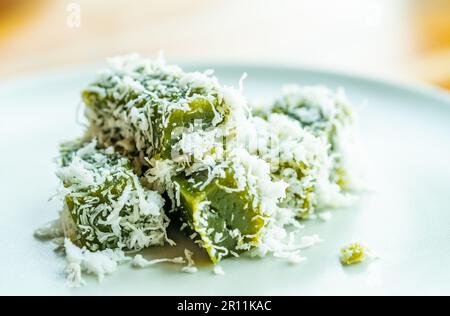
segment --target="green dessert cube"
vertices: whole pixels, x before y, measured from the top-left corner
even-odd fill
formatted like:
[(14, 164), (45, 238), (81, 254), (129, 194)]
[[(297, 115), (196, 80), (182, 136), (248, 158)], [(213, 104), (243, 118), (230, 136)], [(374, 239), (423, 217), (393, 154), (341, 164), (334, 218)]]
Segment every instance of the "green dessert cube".
[(143, 187), (133, 171), (128, 160), (110, 149), (97, 149), (95, 141), (85, 144), (80, 141), (70, 143), (62, 144), (61, 149), (60, 169), (56, 172), (62, 183), (63, 188), (61, 193), (64, 197), (64, 205), (61, 217), (61, 222), (65, 236), (78, 246), (85, 247), (91, 251), (95, 251), (107, 249), (138, 250), (149, 246), (162, 245), (167, 241), (166, 231), (169, 221), (162, 210), (164, 201), (158, 193), (148, 190)]
[(310, 132), (314, 135), (326, 139), (329, 144), (329, 148), (330, 156), (334, 159), (332, 176), (334, 182), (338, 184), (343, 190), (352, 189), (356, 189), (354, 170), (354, 161), (350, 162), (349, 159), (356, 159), (354, 149), (355, 149), (354, 128), (355, 118), (354, 109), (347, 99), (343, 91), (339, 89), (337, 93), (323, 87), (301, 87), (293, 85), (285, 87), (282, 97), (276, 100), (270, 108), (271, 112), (285, 115), (299, 122), (303, 128)]
[(190, 236), (199, 242), (200, 246), (206, 250), (213, 263), (216, 263), (225, 257), (242, 253), (255, 247), (260, 243), (261, 231), (265, 224), (268, 216), (263, 215), (262, 205), (254, 203), (254, 199), (250, 193), (247, 186), (240, 188), (233, 167), (223, 169), (223, 177), (218, 177), (205, 186), (200, 188), (197, 183), (203, 183), (208, 175), (200, 174), (189, 177), (189, 181), (180, 177), (174, 181), (179, 188), (180, 201), (181, 205), (180, 209), (183, 221), (188, 224), (191, 232)]

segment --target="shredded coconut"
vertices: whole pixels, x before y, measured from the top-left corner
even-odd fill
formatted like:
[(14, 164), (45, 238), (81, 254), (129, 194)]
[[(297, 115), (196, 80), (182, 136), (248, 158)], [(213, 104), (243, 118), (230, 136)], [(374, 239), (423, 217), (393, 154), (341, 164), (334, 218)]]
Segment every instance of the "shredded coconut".
[(216, 265), (215, 267), (214, 265), (213, 273), (216, 275), (225, 275), (225, 273), (222, 267), (218, 265)]
[(62, 229), (60, 220), (59, 219), (50, 222), (40, 227), (40, 228), (36, 229), (34, 233), (37, 238), (53, 239), (61, 237), (65, 236), (64, 235), (64, 233)]
[(198, 270), (196, 266), (195, 267), (195, 262), (193, 259), (193, 252), (192, 252), (186, 248), (184, 251), (187, 263), (187, 265), (183, 267), (181, 271), (187, 273), (196, 273)]
[(327, 222), (331, 220), (333, 216), (331, 212), (327, 211), (328, 212), (320, 212), (318, 215), (319, 218), (324, 221)]
[[(163, 58), (151, 60), (131, 55), (110, 59), (108, 68), (102, 70), (95, 81), (82, 92), (89, 127), (83, 139), (62, 145), (57, 176), (61, 182), (58, 193), (63, 205), (59, 219), (35, 231), (36, 237), (63, 240), (68, 264), (66, 270), (69, 286), (84, 285), (83, 273), (95, 274), (100, 281), (115, 270), (119, 263), (130, 260), (133, 266), (141, 268), (164, 262), (186, 264), (180, 271), (192, 273), (197, 271), (192, 252), (185, 248), (185, 259), (181, 257), (148, 260), (138, 253), (132, 260), (124, 255), (124, 251), (138, 251), (147, 247), (176, 244), (166, 235), (170, 217), (182, 211), (181, 227), (196, 244), (205, 249), (214, 263), (228, 256), (238, 257), (244, 253), (262, 257), (270, 254), (296, 264), (305, 261), (301, 251), (322, 241), (318, 235), (302, 236), (299, 231), (302, 227), (298, 220), (316, 217), (328, 222), (332, 215), (322, 210), (351, 205), (356, 200), (353, 191), (358, 188), (359, 173), (355, 171), (359, 156), (355, 128), (356, 116), (342, 89), (335, 92), (323, 87), (301, 87), (294, 85), (285, 87), (282, 95), (269, 108), (252, 113), (243, 92), (244, 73), (240, 79), (238, 89), (221, 85), (212, 72), (185, 72), (179, 67), (166, 64)], [(365, 248), (352, 247), (343, 251), (344, 263), (363, 253)], [(234, 208), (230, 217), (219, 205), (227, 198)], [(240, 220), (247, 225), (247, 233), (238, 229)], [(214, 274), (225, 274), (220, 266), (214, 266)], [(217, 218), (221, 219), (222, 227), (216, 227)]]
[(132, 263), (133, 266), (139, 268), (144, 268), (160, 263), (167, 263), (184, 264), (185, 262), (184, 258), (183, 257), (169, 258), (165, 258), (150, 260), (145, 259), (142, 255), (138, 254), (133, 258)]

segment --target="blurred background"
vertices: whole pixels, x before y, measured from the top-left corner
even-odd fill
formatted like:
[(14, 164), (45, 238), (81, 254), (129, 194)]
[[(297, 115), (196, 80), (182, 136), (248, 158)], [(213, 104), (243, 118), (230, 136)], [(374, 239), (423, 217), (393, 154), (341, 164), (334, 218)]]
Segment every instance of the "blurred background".
[(257, 62), (276, 64), (288, 64), (329, 69), (406, 81), (423, 81), (450, 89), (450, 0), (146, 0), (0, 0), (0, 79), (46, 70), (97, 62), (112, 55), (135, 52), (154, 57), (162, 49), (170, 61)]

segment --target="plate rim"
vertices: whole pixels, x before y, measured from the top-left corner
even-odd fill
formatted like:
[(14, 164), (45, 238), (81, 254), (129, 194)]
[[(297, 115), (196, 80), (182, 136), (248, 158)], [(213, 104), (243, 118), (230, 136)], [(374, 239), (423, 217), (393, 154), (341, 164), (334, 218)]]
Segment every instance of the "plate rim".
[[(216, 70), (217, 68), (226, 69), (242, 70), (242, 74), (251, 69), (285, 72), (293, 72), (313, 74), (325, 77), (332, 77), (349, 81), (364, 83), (387, 89), (393, 89), (410, 94), (418, 94), (450, 105), (450, 92), (439, 87), (425, 82), (410, 82), (368, 74), (364, 74), (321, 67), (283, 63), (240, 62), (206, 61), (199, 62), (186, 60), (169, 60), (168, 63), (179, 65), (183, 68), (194, 68), (200, 71), (210, 69)], [(94, 78), (98, 70), (105, 66), (105, 62), (96, 62), (77, 65), (72, 65), (4, 78), (0, 78), (0, 94), (18, 88), (23, 85), (32, 84), (38, 81), (44, 81), (50, 78), (56, 78), (72, 76), (84, 76), (90, 72)], [(237, 78), (236, 83), (238, 82), (239, 78)]]

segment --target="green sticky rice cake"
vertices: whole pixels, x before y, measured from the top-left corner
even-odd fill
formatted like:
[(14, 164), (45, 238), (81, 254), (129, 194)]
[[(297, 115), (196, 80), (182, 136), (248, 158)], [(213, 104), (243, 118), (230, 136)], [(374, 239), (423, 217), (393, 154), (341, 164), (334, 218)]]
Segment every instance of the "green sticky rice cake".
[(61, 145), (61, 152), (60, 167), (57, 174), (63, 185), (62, 193), (64, 205), (61, 217), (61, 222), (64, 233), (74, 244), (92, 251), (108, 249), (139, 250), (149, 246), (162, 245), (167, 241), (166, 230), (169, 222), (162, 209), (164, 201), (158, 193), (145, 189), (140, 183), (133, 171), (128, 160), (113, 152), (112, 148), (104, 150), (96, 148), (96, 142), (85, 143), (79, 141)]
[[(205, 130), (217, 128), (225, 125), (229, 122), (228, 117), (233, 110), (234, 116), (238, 110), (228, 99), (228, 90), (219, 85), (218, 80), (209, 73), (185, 73), (179, 67), (165, 64), (162, 60), (141, 59), (136, 56), (129, 56), (124, 58), (110, 60), (109, 66), (100, 73), (96, 81), (89, 85), (81, 94), (86, 107), (86, 116), (90, 124), (88, 136), (97, 138), (100, 145), (104, 147), (111, 146), (118, 147), (128, 155), (152, 158), (156, 156), (163, 159), (170, 159), (173, 145), (177, 143), (185, 130), (194, 127), (199, 130)], [(146, 164), (141, 158), (140, 163)]]
[(358, 158), (354, 127), (356, 118), (354, 109), (348, 100), (342, 89), (335, 92), (324, 87), (302, 87), (294, 85), (284, 87), (282, 96), (277, 99), (267, 110), (258, 113), (263, 117), (267, 117), (269, 112), (286, 115), (290, 118), (299, 122), (303, 128), (317, 137), (325, 139), (329, 145), (329, 154), (333, 161), (333, 168), (332, 173), (333, 181), (339, 185), (343, 190), (349, 190), (358, 189), (357, 178), (357, 161), (354, 160)]
[(216, 263), (225, 257), (242, 253), (255, 247), (259, 244), (261, 231), (265, 224), (267, 219), (264, 215), (260, 204), (255, 205), (251, 194), (246, 186), (239, 188), (238, 181), (235, 177), (236, 175), (232, 167), (224, 169), (224, 177), (217, 177), (204, 187), (200, 189), (196, 184), (206, 180), (204, 175), (199, 175), (188, 177), (191, 181), (181, 178), (174, 180), (179, 189), (181, 206), (180, 210), (183, 221), (188, 224), (190, 235), (193, 239), (198, 241), (199, 245), (205, 249), (213, 263)]

